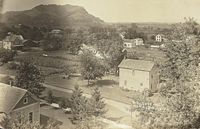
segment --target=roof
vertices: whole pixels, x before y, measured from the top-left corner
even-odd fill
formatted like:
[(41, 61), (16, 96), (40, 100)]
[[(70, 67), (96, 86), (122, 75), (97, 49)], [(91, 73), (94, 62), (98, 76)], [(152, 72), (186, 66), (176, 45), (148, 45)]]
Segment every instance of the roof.
[(165, 36), (164, 34), (156, 34), (156, 36), (166, 37)]
[(22, 42), (24, 39), (22, 35), (9, 34), (11, 35), (6, 36), (6, 37), (3, 41), (9, 42), (13, 42), (17, 39), (21, 40)]
[(124, 42), (131, 42), (132, 43), (136, 41), (133, 39), (123, 39)]
[(140, 60), (128, 59), (124, 59), (119, 65), (118, 67), (121, 68), (133, 69), (137, 70), (146, 71), (151, 71), (152, 67), (153, 69), (154, 63), (155, 62), (150, 61)]
[(9, 114), (13, 109), (16, 105), (22, 98), (27, 92), (28, 91), (17, 87), (12, 86), (2, 83), (0, 83), (0, 112), (5, 112), (3, 113)]
[(139, 40), (143, 41), (143, 39), (141, 38), (137, 38), (133, 40)]

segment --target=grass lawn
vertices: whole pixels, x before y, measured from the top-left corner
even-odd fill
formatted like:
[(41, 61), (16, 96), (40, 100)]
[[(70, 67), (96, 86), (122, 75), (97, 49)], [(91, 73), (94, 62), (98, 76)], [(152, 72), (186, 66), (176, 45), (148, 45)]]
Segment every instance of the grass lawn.
[(74, 89), (74, 88), (75, 85), (79, 85), (84, 92), (85, 93), (91, 94), (91, 90), (92, 90), (94, 86), (96, 86), (100, 87), (101, 93), (102, 91), (102, 96), (106, 98), (112, 99), (118, 101), (126, 103), (130, 103), (130, 98), (132, 93), (129, 91), (125, 91), (119, 88), (118, 83), (118, 77), (109, 75), (102, 78), (102, 80), (99, 80), (93, 83), (92, 85), (88, 86), (87, 84), (87, 80), (83, 80), (83, 79), (79, 77), (75, 77), (68, 79), (63, 79), (58, 73), (57, 75), (53, 75), (46, 78), (45, 83), (47, 84), (61, 88), (70, 89)]
[[(65, 67), (69, 67), (72, 72), (78, 72), (80, 64), (79, 60), (79, 56), (68, 54), (64, 51), (56, 51), (48, 52), (41, 51), (37, 52), (26, 52), (19, 54), (15, 57), (15, 61), (18, 61), (26, 59), (32, 59), (38, 66), (51, 68), (62, 69)], [(44, 53), (48, 55), (47, 56), (43, 56)], [(64, 53), (66, 54), (63, 54)]]

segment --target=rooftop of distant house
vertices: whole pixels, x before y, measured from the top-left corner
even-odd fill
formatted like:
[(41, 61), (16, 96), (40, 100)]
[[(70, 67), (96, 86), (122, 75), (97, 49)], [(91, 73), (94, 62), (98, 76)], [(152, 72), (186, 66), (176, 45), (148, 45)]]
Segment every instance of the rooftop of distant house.
[(143, 41), (143, 39), (141, 38), (137, 38), (133, 39), (123, 39), (124, 42), (135, 42), (137, 40)]

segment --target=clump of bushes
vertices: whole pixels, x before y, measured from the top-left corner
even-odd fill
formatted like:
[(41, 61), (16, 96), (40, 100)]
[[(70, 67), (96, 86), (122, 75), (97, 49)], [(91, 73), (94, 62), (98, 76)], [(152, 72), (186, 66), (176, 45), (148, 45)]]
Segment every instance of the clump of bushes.
[(47, 94), (46, 101), (51, 104), (53, 103), (55, 99), (53, 95), (53, 93), (50, 89)]
[(8, 61), (12, 61), (14, 57), (17, 53), (17, 52), (12, 50), (0, 49), (0, 62), (7, 63)]
[(147, 89), (145, 89), (142, 94), (147, 97), (149, 97), (153, 96), (153, 94), (151, 90)]

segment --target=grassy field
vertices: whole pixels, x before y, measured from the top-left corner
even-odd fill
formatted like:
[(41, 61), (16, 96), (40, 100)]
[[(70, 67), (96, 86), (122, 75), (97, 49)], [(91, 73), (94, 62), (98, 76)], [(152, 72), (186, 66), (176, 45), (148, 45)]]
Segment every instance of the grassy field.
[[(41, 69), (44, 74), (44, 75), (48, 75), (49, 71), (51, 75), (53, 73), (63, 72), (64, 69), (70, 69), (71, 72), (75, 73), (79, 72), (80, 63), (79, 61), (79, 57), (77, 55), (73, 55), (66, 53), (68, 52), (62, 51), (56, 51), (48, 52), (40, 51), (38, 52), (26, 52), (19, 54), (15, 57), (15, 61), (18, 61), (31, 59), (36, 65), (40, 66)], [(45, 54), (46, 54), (46, 56), (42, 55)]]

